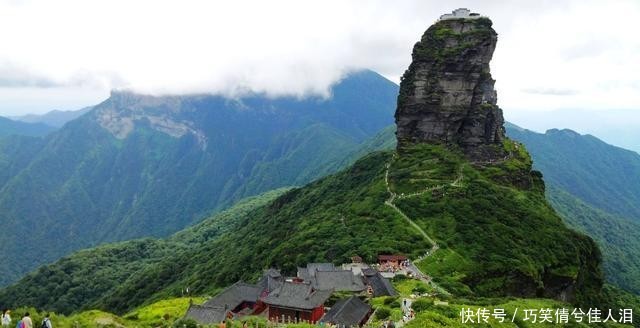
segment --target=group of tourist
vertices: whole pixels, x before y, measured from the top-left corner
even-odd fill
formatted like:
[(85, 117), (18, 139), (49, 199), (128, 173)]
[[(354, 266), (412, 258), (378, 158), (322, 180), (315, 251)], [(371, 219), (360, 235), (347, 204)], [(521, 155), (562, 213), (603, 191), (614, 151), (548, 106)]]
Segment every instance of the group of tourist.
[[(32, 320), (28, 311), (22, 317), (16, 324), (15, 328), (34, 328)], [(10, 327), (12, 323), (11, 312), (9, 309), (5, 309), (2, 313), (0, 319), (0, 323), (2, 328), (6, 328)], [(43, 320), (38, 328), (53, 328), (50, 318), (50, 316), (48, 313)]]
[(383, 263), (378, 265), (378, 271), (383, 272), (397, 273), (397, 272), (405, 270), (409, 267), (410, 262), (408, 260), (404, 261), (399, 264), (393, 262), (389, 262)]
[[(217, 328), (227, 328), (227, 322), (228, 321), (225, 320), (221, 321)], [(242, 328), (249, 328), (249, 325), (247, 321), (243, 321), (242, 324)]]
[(410, 304), (408, 303), (407, 299), (404, 299), (402, 305), (403, 318), (403, 322), (408, 322), (414, 319), (415, 317), (415, 312), (412, 308)]

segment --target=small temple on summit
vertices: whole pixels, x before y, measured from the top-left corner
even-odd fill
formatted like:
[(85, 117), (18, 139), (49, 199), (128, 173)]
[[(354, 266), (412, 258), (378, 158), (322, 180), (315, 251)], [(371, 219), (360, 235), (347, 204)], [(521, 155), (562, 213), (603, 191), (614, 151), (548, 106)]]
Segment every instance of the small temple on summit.
[(480, 14), (476, 13), (472, 13), (469, 9), (465, 8), (458, 8), (453, 11), (449, 14), (445, 14), (441, 15), (439, 20), (458, 19), (464, 18), (465, 19), (476, 19), (482, 17)]

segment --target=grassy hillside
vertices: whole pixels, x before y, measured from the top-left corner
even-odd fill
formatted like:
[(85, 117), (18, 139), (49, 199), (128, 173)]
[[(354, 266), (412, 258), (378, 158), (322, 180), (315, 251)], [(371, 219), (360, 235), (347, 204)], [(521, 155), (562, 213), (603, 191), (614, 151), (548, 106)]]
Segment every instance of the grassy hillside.
[[(55, 313), (49, 313), (54, 326), (60, 328), (84, 328), (107, 327), (168, 327), (177, 320), (183, 316), (187, 309), (190, 301), (198, 303), (202, 303), (204, 299), (200, 298), (174, 298), (160, 301), (150, 305), (139, 308), (123, 316), (118, 316), (104, 311), (92, 310), (83, 311), (72, 315), (64, 315)], [(29, 312), (34, 323), (39, 324), (48, 312), (40, 311), (34, 308), (18, 308), (13, 310), (14, 317), (25, 312)]]
[[(534, 167), (542, 170), (546, 185), (546, 198), (565, 221), (567, 225), (594, 238), (602, 250), (607, 281), (632, 293), (639, 294), (640, 290), (638, 278), (640, 274), (640, 248), (637, 221), (630, 218), (626, 218), (618, 214), (612, 214), (594, 204), (590, 203), (565, 189), (563, 185), (557, 183), (554, 177), (560, 177), (571, 185), (580, 184), (597, 185), (593, 192), (597, 198), (605, 199), (611, 197), (605, 190), (622, 189), (636, 196), (631, 188), (635, 187), (628, 184), (620, 177), (620, 167), (626, 166), (633, 167), (638, 160), (633, 153), (616, 147), (605, 144), (590, 136), (582, 136), (568, 131), (544, 134), (540, 134), (520, 128), (511, 124), (507, 124), (507, 131), (510, 136), (523, 143), (531, 153)], [(368, 150), (390, 149), (395, 146), (394, 126), (389, 126), (376, 135), (369, 144)], [(630, 170), (625, 173), (631, 182), (640, 177), (640, 171)], [(578, 170), (584, 173), (585, 177), (573, 175), (575, 167), (580, 167)], [(592, 155), (586, 156), (594, 144), (599, 150)], [(633, 206), (620, 210), (624, 212), (633, 212)], [(633, 201), (618, 201), (618, 207)], [(587, 173), (583, 170), (598, 171), (597, 175)], [(559, 165), (555, 162), (558, 157), (564, 165)], [(561, 146), (572, 142), (574, 147)]]
[[(413, 149), (409, 155), (401, 154), (391, 167), (390, 183), (400, 196), (396, 203), (400, 209), (422, 227), (428, 235), (437, 240), (442, 249), (418, 264), (426, 271), (430, 272), (441, 285), (458, 295), (505, 296), (540, 296), (586, 302), (598, 293), (601, 277), (599, 265), (600, 252), (589, 238), (569, 230), (546, 202), (543, 191), (543, 183), (538, 173), (530, 170), (531, 161), (524, 148), (507, 140), (505, 148), (511, 150), (511, 157), (504, 162), (490, 165), (472, 166), (459, 154), (431, 146), (423, 146)], [(575, 284), (576, 294), (572, 295), (566, 288)]]
[[(152, 257), (143, 257), (145, 264), (117, 283), (111, 283), (101, 289), (102, 293), (72, 305), (53, 301), (72, 297), (76, 289), (70, 288), (43, 301), (37, 288), (47, 281), (55, 280), (57, 270), (65, 261), (41, 269), (0, 294), (0, 301), (7, 304), (28, 304), (65, 313), (93, 308), (124, 314), (142, 305), (177, 296), (187, 287), (197, 295), (209, 294), (238, 280), (254, 280), (266, 268), (274, 266), (292, 274), (298, 265), (320, 261), (343, 262), (355, 254), (373, 262), (379, 253), (405, 253), (415, 260), (429, 251), (433, 254), (420, 262), (421, 267), (453, 294), (472, 296), (496, 296), (515, 295), (525, 297), (543, 296), (587, 303), (595, 299), (601, 284), (598, 250), (590, 239), (567, 228), (545, 201), (540, 176), (530, 172), (530, 161), (526, 151), (509, 142), (504, 145), (514, 154), (508, 161), (493, 165), (472, 165), (455, 149), (424, 145), (413, 148), (396, 156), (393, 152), (377, 152), (364, 157), (347, 169), (300, 188), (291, 190), (271, 201), (257, 202), (242, 209), (234, 208), (232, 215), (214, 217), (193, 228), (157, 243), (161, 245), (187, 243), (186, 247), (169, 246), (173, 253), (157, 261)], [(80, 284), (93, 277), (86, 274), (85, 262), (101, 249), (79, 253), (71, 257), (78, 265), (67, 272)], [(396, 208), (389, 206), (394, 193)], [(440, 248), (433, 253), (434, 241)]]
[[(525, 319), (524, 309), (568, 309), (572, 312), (574, 305), (548, 299), (490, 298), (447, 298), (423, 296), (413, 300), (413, 307), (416, 312), (416, 318), (408, 323), (406, 327), (469, 327), (461, 322), (460, 313), (462, 309), (475, 311), (479, 309), (504, 309), (507, 322), (500, 324), (495, 318), (490, 317), (489, 322), (481, 327), (550, 327), (554, 326), (577, 327), (590, 327), (588, 323), (578, 323), (574, 322), (567, 324), (532, 323), (532, 318)], [(163, 300), (138, 308), (122, 316), (118, 316), (107, 312), (95, 310), (89, 310), (66, 316), (61, 314), (51, 313), (51, 319), (56, 328), (86, 328), (119, 326), (133, 328), (168, 327), (175, 326), (180, 319), (185, 313), (191, 301), (197, 304), (204, 302), (206, 298), (195, 297), (189, 298), (183, 297)], [(383, 297), (371, 299), (370, 303), (376, 311), (389, 311), (389, 319), (399, 321), (402, 317), (402, 312), (400, 308), (401, 298), (406, 298), (415, 293), (412, 289), (404, 288), (422, 284), (411, 280), (393, 282), (397, 290), (401, 291), (400, 298)], [(242, 321), (247, 321), (251, 327), (267, 326), (266, 318), (261, 317), (245, 317), (240, 320), (228, 321), (227, 327), (241, 328)], [(44, 316), (45, 312), (30, 308), (19, 308), (14, 310), (14, 314), (19, 313), (30, 312), (34, 322), (40, 322)], [(623, 304), (634, 304), (633, 309), (638, 309), (638, 299), (627, 296), (621, 296), (626, 298)], [(378, 319), (375, 314), (370, 321), (370, 327), (376, 327), (381, 326), (384, 319)], [(283, 326), (291, 328), (311, 328), (317, 326), (300, 324)], [(602, 327), (630, 327), (609, 322), (598, 325)], [(510, 323), (515, 314), (515, 323)], [(615, 293), (614, 289), (607, 292)]]

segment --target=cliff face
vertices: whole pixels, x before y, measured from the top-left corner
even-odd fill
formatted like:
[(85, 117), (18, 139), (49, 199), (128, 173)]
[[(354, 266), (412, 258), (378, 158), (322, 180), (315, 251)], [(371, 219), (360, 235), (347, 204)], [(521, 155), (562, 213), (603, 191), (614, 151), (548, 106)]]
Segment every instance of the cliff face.
[[(410, 186), (403, 194), (411, 195), (419, 190), (428, 190), (436, 172), (459, 172), (459, 178), (449, 177), (453, 181), (464, 181), (461, 187), (451, 183), (452, 188), (430, 197), (412, 200), (408, 197), (397, 201), (397, 206), (414, 217), (427, 218), (436, 239), (447, 240), (447, 247), (459, 254), (465, 254), (473, 269), (455, 265), (444, 270), (441, 262), (433, 263), (443, 272), (465, 272), (460, 282), (477, 295), (490, 296), (545, 297), (587, 305), (595, 300), (603, 284), (600, 252), (593, 240), (568, 229), (544, 199), (544, 183), (539, 172), (532, 171), (532, 161), (524, 146), (508, 139), (505, 135), (503, 112), (497, 105), (497, 96), (489, 65), (498, 40), (489, 18), (464, 16), (440, 20), (428, 29), (413, 49), (412, 62), (402, 78), (395, 116), (399, 156), (391, 167), (390, 180), (397, 189), (405, 182)], [(464, 154), (457, 161), (471, 164), (473, 172), (465, 172), (464, 165), (454, 168), (444, 154), (457, 153), (451, 149), (461, 148)], [(421, 168), (400, 168), (393, 172), (394, 166), (404, 162)], [(456, 227), (454, 232), (443, 231), (442, 227)], [(452, 278), (435, 276), (443, 281)], [(526, 202), (519, 201), (519, 197), (526, 197)], [(518, 239), (520, 247), (512, 243)]]
[(398, 147), (421, 142), (455, 144), (460, 145), (471, 159), (485, 161), (497, 160), (505, 155), (501, 147), (491, 147), (500, 144), (504, 138), (503, 117), (502, 110), (496, 105), (497, 97), (489, 66), (497, 41), (497, 33), (491, 28), (492, 22), (487, 18), (469, 19), (461, 18), (440, 21), (431, 26), (413, 48), (412, 63), (402, 77), (396, 115)]

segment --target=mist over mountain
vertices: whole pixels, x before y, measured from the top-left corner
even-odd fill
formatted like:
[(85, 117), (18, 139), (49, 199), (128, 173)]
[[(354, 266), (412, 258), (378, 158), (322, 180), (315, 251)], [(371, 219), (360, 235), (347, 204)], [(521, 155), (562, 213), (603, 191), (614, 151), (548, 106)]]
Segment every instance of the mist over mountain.
[[(489, 65), (497, 39), (489, 18), (442, 20), (430, 27), (413, 49), (413, 60), (402, 81), (395, 119), (406, 130), (398, 131), (397, 149), (367, 154), (342, 171), (272, 197), (261, 198), (251, 206), (231, 209), (236, 214), (215, 216), (169, 239), (121, 244), (84, 251), (37, 270), (1, 293), (0, 298), (9, 304), (24, 303), (66, 311), (87, 307), (94, 307), (122, 313), (148, 302), (176, 295), (186, 285), (198, 294), (210, 292), (239, 280), (253, 279), (265, 269), (274, 266), (289, 274), (305, 263), (327, 261), (340, 264), (356, 254), (371, 263), (379, 253), (403, 253), (410, 257), (421, 270), (429, 274), (441, 292), (456, 297), (494, 297), (549, 298), (584, 306), (601, 304), (603, 280), (600, 251), (592, 239), (567, 227), (545, 199), (545, 186), (540, 173), (532, 169), (532, 161), (525, 147), (505, 136), (501, 110), (497, 107)], [(181, 98), (157, 103), (155, 97), (134, 101), (125, 113), (112, 110), (132, 102), (127, 94), (95, 111), (96, 122), (117, 139), (131, 139), (139, 115), (143, 116), (148, 129), (176, 135), (190, 135), (198, 147), (207, 149), (220, 143), (211, 143), (210, 134), (174, 113), (188, 107)], [(113, 271), (109, 260), (113, 256), (130, 274), (100, 280), (94, 288), (86, 288), (92, 267), (99, 268), (101, 275)], [(366, 149), (389, 146), (382, 135), (393, 131), (388, 128), (360, 146)], [(46, 298), (36, 296), (35, 285), (51, 286), (54, 294)], [(56, 288), (51, 282), (66, 276), (77, 277), (62, 288)], [(161, 105), (165, 108), (163, 116), (150, 110)], [(166, 247), (175, 248), (175, 254), (163, 255)], [(469, 103), (455, 104), (456, 99), (471, 99)], [(445, 114), (437, 112), (435, 104), (446, 109)], [(436, 83), (424, 83), (425, 76)], [(359, 150), (346, 154), (355, 157)]]
[(398, 86), (371, 71), (362, 71), (348, 76), (333, 87), (331, 98), (267, 98), (259, 95), (240, 99), (230, 99), (206, 95), (163, 97), (145, 96), (124, 92), (116, 93), (87, 113), (45, 138), (10, 138), (0, 143), (0, 219), (4, 231), (0, 238), (0, 283), (7, 284), (40, 265), (54, 260), (75, 250), (107, 242), (147, 236), (165, 236), (201, 220), (208, 214), (225, 208), (242, 198), (283, 186), (300, 185), (337, 170), (336, 164), (361, 143), (392, 122), (392, 114)]

